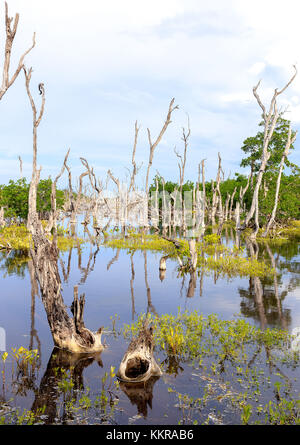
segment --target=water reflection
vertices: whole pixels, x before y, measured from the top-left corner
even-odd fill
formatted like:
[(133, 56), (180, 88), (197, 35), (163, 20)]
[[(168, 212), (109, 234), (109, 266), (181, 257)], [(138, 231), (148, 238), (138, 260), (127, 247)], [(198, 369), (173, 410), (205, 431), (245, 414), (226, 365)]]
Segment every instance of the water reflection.
[(60, 420), (63, 424), (68, 420), (72, 420), (72, 414), (65, 412), (65, 404), (63, 404), (63, 411), (59, 413), (60, 399), (62, 392), (62, 386), (66, 380), (66, 376), (69, 377), (71, 385), (67, 387), (72, 389), (67, 393), (65, 401), (71, 401), (76, 402), (79, 390), (84, 390), (84, 384), (83, 371), (95, 361), (102, 369), (103, 365), (100, 353), (94, 354), (77, 354), (62, 350), (55, 347), (52, 352), (45, 372), (41, 380), (39, 387), (35, 392), (35, 398), (31, 408), (33, 412), (38, 413), (44, 409), (43, 415), (46, 416), (46, 424), (56, 423)]
[[(299, 245), (295, 242), (286, 243), (279, 247), (247, 242), (247, 253), (253, 258), (263, 260), (272, 265), (276, 272), (265, 278), (251, 277), (247, 279), (234, 278), (227, 282), (216, 272), (209, 274), (200, 269), (197, 274), (192, 272), (184, 273), (174, 259), (163, 258), (167, 263), (167, 268), (160, 269), (161, 257), (150, 252), (125, 252), (119, 249), (99, 249), (99, 239), (95, 241), (95, 234), (91, 235), (86, 227), (86, 232), (91, 242), (87, 247), (79, 245), (59, 255), (60, 270), (64, 283), (64, 291), (70, 289), (75, 281), (86, 288), (89, 315), (94, 323), (103, 307), (104, 318), (108, 326), (110, 315), (122, 312), (121, 324), (135, 320), (140, 312), (159, 314), (170, 312), (176, 312), (179, 305), (209, 313), (216, 312), (220, 315), (229, 318), (239, 311), (245, 317), (264, 329), (269, 326), (292, 330), (292, 318), (300, 317), (300, 311), (296, 306), (291, 307), (287, 297), (295, 294), (300, 285)], [(39, 349), (39, 359), (34, 374), (27, 376), (20, 373), (15, 375), (13, 382), (13, 394), (24, 397), (30, 394), (35, 396), (31, 408), (36, 412), (45, 405), (46, 409), (47, 423), (52, 423), (59, 417), (59, 422), (67, 422), (70, 414), (63, 410), (59, 412), (61, 393), (59, 387), (68, 372), (73, 383), (72, 397), (78, 397), (76, 390), (84, 388), (84, 372), (93, 363), (103, 366), (100, 355), (73, 354), (54, 348), (45, 370), (41, 358), (46, 339), (44, 327), (38, 309), (41, 304), (38, 294), (38, 288), (32, 262), (26, 251), (12, 251), (8, 253), (0, 251), (0, 268), (3, 280), (13, 279), (16, 284), (19, 299), (14, 304), (29, 308), (30, 324), (22, 327), (22, 334), (28, 332), (28, 349)], [(121, 383), (120, 388), (140, 415), (148, 417), (153, 401), (153, 391), (157, 378), (152, 378), (146, 384), (136, 385)], [(167, 375), (178, 376), (185, 371), (181, 362), (170, 356), (162, 362)], [(24, 279), (28, 278), (30, 286), (30, 306), (25, 299), (21, 300)], [(225, 240), (228, 245), (237, 242), (235, 230), (225, 230)], [(256, 358), (262, 353), (259, 348), (249, 360), (248, 369), (255, 365)], [(270, 367), (281, 372), (266, 349)], [(224, 298), (220, 300), (223, 305), (218, 306), (216, 298), (224, 292)], [(114, 306), (106, 302), (114, 297), (114, 292), (117, 296), (113, 302)], [(38, 371), (45, 373), (39, 383)], [(13, 315), (9, 323), (13, 326), (15, 319)], [(43, 352), (44, 356), (48, 357), (49, 352)], [(127, 291), (128, 298), (123, 298)]]
[(120, 382), (120, 387), (129, 399), (132, 405), (136, 405), (137, 409), (137, 414), (142, 415), (145, 419), (148, 414), (148, 407), (152, 410), (153, 390), (154, 386), (159, 377), (152, 377), (145, 382), (133, 384), (131, 383)]
[[(277, 248), (271, 247), (267, 244), (260, 245), (256, 242), (252, 242), (248, 240), (246, 245), (248, 253), (252, 258), (266, 261), (272, 266), (275, 272), (266, 278), (250, 277), (248, 287), (239, 285), (239, 279), (237, 278), (237, 292), (241, 299), (240, 306), (241, 314), (259, 323), (263, 330), (268, 326), (277, 326), (287, 330), (291, 327), (292, 319), (291, 309), (283, 305), (288, 294), (300, 287), (300, 262), (296, 260), (299, 253), (299, 245), (294, 242), (284, 244)], [(3, 273), (3, 278), (13, 276), (24, 278), (29, 274), (31, 286), (31, 330), (29, 347), (41, 349), (40, 343), (34, 323), (35, 300), (38, 293), (38, 288), (32, 263), (26, 251), (15, 250), (10, 252), (0, 251), (0, 269)], [(193, 272), (183, 273), (172, 258), (168, 264), (168, 269), (176, 267), (179, 272), (177, 277), (167, 274), (167, 264), (168, 256), (164, 256), (157, 259), (157, 264), (159, 272), (159, 281), (165, 286), (163, 291), (168, 293), (169, 281), (181, 281), (178, 291), (181, 298), (194, 299), (198, 295), (203, 296), (207, 275), (201, 268), (197, 273)], [(100, 251), (100, 247), (91, 236), (92, 242), (88, 251), (80, 245), (59, 256), (60, 269), (63, 280), (67, 285), (74, 264), (71, 260), (75, 257), (80, 275), (79, 284), (86, 284), (90, 275), (97, 267), (97, 258)], [(158, 313), (152, 299), (151, 284), (153, 277), (153, 254), (143, 250), (144, 280), (146, 291), (146, 312)], [(131, 317), (133, 321), (136, 316), (136, 287), (137, 283), (136, 268), (134, 263), (135, 253), (131, 252), (127, 257), (123, 255), (121, 261), (129, 262), (129, 272), (128, 276), (131, 300)], [(116, 248), (106, 266), (107, 271), (111, 271), (113, 266), (120, 261), (120, 250)], [(231, 236), (235, 239), (235, 231), (231, 234), (226, 228), (224, 241), (228, 244), (232, 241)], [(215, 270), (212, 274), (214, 284), (218, 283), (220, 276)], [(150, 254), (151, 260), (151, 269), (149, 270), (148, 258)], [(196, 288), (200, 289), (196, 295)], [(141, 281), (140, 275), (137, 281)]]

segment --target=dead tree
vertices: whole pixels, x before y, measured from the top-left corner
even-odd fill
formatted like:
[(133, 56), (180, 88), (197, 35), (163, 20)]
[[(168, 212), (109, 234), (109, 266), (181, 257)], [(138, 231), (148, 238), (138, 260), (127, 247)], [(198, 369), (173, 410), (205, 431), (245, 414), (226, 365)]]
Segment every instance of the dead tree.
[(162, 372), (155, 359), (153, 354), (154, 344), (152, 327), (148, 328), (148, 321), (147, 318), (137, 337), (132, 340), (122, 360), (118, 371), (117, 376), (121, 381), (134, 383), (141, 382), (146, 382), (153, 377), (158, 377), (162, 375)]
[(179, 154), (174, 147), (174, 151), (176, 155), (179, 159), (178, 165), (179, 169), (179, 183), (180, 197), (180, 201), (182, 209), (182, 219), (181, 223), (182, 227), (185, 227), (185, 213), (183, 196), (183, 188), (185, 173), (186, 162), (187, 156), (187, 150), (189, 142), (189, 140), (191, 132), (190, 128), (189, 117), (188, 120), (188, 128), (187, 133), (184, 127), (182, 130), (182, 134), (183, 133), (182, 139), (184, 143), (184, 149), (183, 156)]
[(70, 149), (69, 149), (65, 157), (63, 165), (60, 172), (52, 183), (51, 186), (51, 207), (52, 211), (50, 213), (49, 220), (46, 228), (45, 229), (46, 233), (48, 232), (49, 234), (52, 230), (56, 237), (57, 229), (57, 216), (56, 195), (56, 186), (59, 179), (63, 174), (65, 169), (66, 163), (69, 155)]
[(117, 187), (116, 207), (115, 211), (116, 213), (116, 217), (117, 221), (119, 221), (120, 213), (120, 203), (121, 189), (121, 185), (119, 179), (115, 177), (111, 171), (112, 170), (108, 170), (107, 175), (108, 173), (109, 178), (114, 182)]
[(233, 208), (234, 198), (237, 188), (238, 187), (235, 187), (232, 194), (230, 199), (229, 214), (229, 218), (231, 219), (233, 215), (233, 210), (232, 210)]
[(132, 157), (132, 166), (133, 166), (131, 175), (129, 188), (128, 191), (129, 193), (131, 190), (135, 191), (135, 178), (137, 174), (138, 170), (138, 168), (135, 161), (136, 148), (137, 146), (138, 135), (140, 128), (140, 126), (139, 128), (136, 120), (135, 125), (135, 135), (133, 148)]
[(276, 124), (279, 117), (279, 113), (277, 105), (277, 97), (285, 91), (293, 81), (297, 74), (296, 66), (294, 66), (295, 72), (291, 79), (289, 81), (281, 90), (275, 89), (270, 104), (268, 112), (265, 106), (262, 102), (257, 92), (260, 82), (253, 88), (253, 93), (263, 113), (264, 131), (264, 138), (260, 166), (256, 179), (256, 183), (253, 194), (251, 206), (246, 216), (243, 226), (243, 228), (247, 228), (251, 219), (255, 217), (255, 228), (252, 235), (255, 239), (259, 229), (259, 193), (264, 173), (268, 163), (271, 153), (268, 148), (275, 129)]
[(77, 195), (75, 200), (75, 195), (73, 190), (72, 181), (72, 175), (71, 170), (67, 164), (67, 158), (66, 156), (64, 163), (65, 168), (68, 172), (69, 196), (69, 200), (70, 204), (68, 209), (70, 213), (70, 221), (72, 230), (74, 233), (75, 228), (74, 227), (76, 223), (76, 215), (78, 214), (80, 206), (80, 202), (82, 194), (83, 184), (83, 178), (89, 174), (89, 172), (88, 171), (84, 171), (79, 177), (79, 186)]
[[(58, 269), (58, 254), (56, 232), (54, 234), (52, 243), (46, 236), (45, 232), (39, 219), (36, 208), (36, 198), (40, 172), (37, 168), (37, 129), (43, 117), (45, 101), (45, 89), (42, 90), (42, 104), (38, 114), (37, 109), (30, 90), (30, 83), (32, 72), (32, 68), (28, 71), (24, 68), (26, 88), (33, 114), (33, 165), (32, 178), (29, 190), (28, 213), (28, 228), (31, 233), (33, 245), (29, 248), (34, 267), (36, 276), (40, 286), (42, 299), (55, 345), (60, 348), (75, 352), (97, 352), (103, 349), (101, 341), (102, 327), (95, 333), (84, 327), (83, 316), (83, 312), (85, 300), (83, 295), (78, 300), (78, 288), (74, 287), (73, 318), (69, 317), (61, 293), (61, 282)], [(56, 188), (52, 188), (52, 206), (56, 199)], [(55, 206), (52, 208), (53, 218), (56, 214)]]
[(292, 136), (291, 124), (290, 126), (289, 124), (288, 137), (286, 144), (285, 149), (282, 156), (279, 168), (276, 185), (275, 199), (273, 208), (271, 216), (267, 224), (265, 231), (262, 236), (266, 237), (267, 236), (270, 229), (273, 225), (275, 221), (275, 219), (278, 203), (280, 186), (282, 173), (284, 166), (285, 161), (289, 153), (290, 148), (293, 143), (295, 142), (297, 134), (297, 132), (296, 131), (293, 137)]
[(5, 223), (4, 212), (4, 207), (1, 207), (0, 210), (0, 228), (1, 228), (5, 227), (6, 221)]
[(83, 165), (85, 166), (89, 176), (90, 184), (95, 193), (95, 197), (92, 201), (93, 217), (93, 225), (96, 230), (98, 227), (98, 219), (99, 215), (98, 214), (99, 202), (103, 188), (103, 184), (98, 177), (98, 181), (95, 174), (93, 168), (90, 168), (90, 167), (87, 160), (86, 159), (81, 157), (80, 159)]
[(19, 155), (18, 160), (19, 158), (20, 173), (20, 178), (22, 181), (23, 177), (23, 166), (22, 159)]
[(166, 119), (164, 124), (156, 140), (153, 142), (151, 138), (151, 134), (149, 128), (147, 128), (149, 145), (150, 149), (149, 158), (146, 176), (145, 189), (147, 197), (149, 196), (149, 175), (153, 160), (154, 152), (156, 148), (161, 140), (168, 127), (171, 122), (171, 118), (173, 111), (179, 108), (178, 105), (174, 106), (174, 103), (175, 99), (173, 98), (170, 103)]
[(24, 66), (24, 60), (26, 55), (34, 48), (35, 44), (35, 32), (33, 35), (33, 41), (31, 47), (21, 56), (19, 60), (18, 65), (13, 75), (10, 78), (10, 70), (11, 56), (13, 44), (16, 34), (19, 21), (19, 14), (17, 13), (14, 19), (8, 16), (8, 9), (7, 2), (5, 2), (5, 25), (6, 39), (5, 44), (4, 59), (2, 79), (2, 84), (0, 90), (0, 101), (9, 88), (10, 88), (17, 78), (19, 74)]
[[(236, 201), (235, 216), (236, 228), (237, 230), (241, 230), (240, 218), (240, 214), (243, 209), (244, 201), (244, 197), (249, 187), (251, 179), (253, 176), (253, 170), (251, 167), (251, 173), (249, 174), (247, 183), (245, 187), (240, 186), (239, 196), (239, 200)], [(234, 192), (235, 195), (236, 190), (236, 186)]]

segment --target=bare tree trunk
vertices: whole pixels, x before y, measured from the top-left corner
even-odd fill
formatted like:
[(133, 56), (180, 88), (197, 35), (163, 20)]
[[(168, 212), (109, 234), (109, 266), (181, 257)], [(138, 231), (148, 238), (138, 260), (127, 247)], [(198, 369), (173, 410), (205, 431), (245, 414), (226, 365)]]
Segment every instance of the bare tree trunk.
[(227, 193), (227, 196), (225, 204), (224, 216), (224, 220), (227, 221), (228, 219), (229, 203), (230, 199), (230, 195), (231, 194)]
[(138, 134), (140, 127), (138, 127), (137, 122), (136, 120), (135, 125), (135, 136), (133, 149), (132, 158), (132, 165), (133, 167), (130, 181), (130, 185), (128, 191), (130, 192), (131, 190), (135, 191), (135, 177), (137, 173), (138, 169), (135, 160), (136, 148), (137, 146)]
[(182, 139), (184, 142), (184, 151), (183, 156), (179, 154), (174, 147), (174, 151), (180, 162), (178, 162), (179, 172), (179, 183), (180, 197), (182, 204), (182, 219), (181, 223), (182, 227), (185, 227), (185, 214), (184, 210), (183, 189), (184, 179), (185, 175), (185, 171), (187, 155), (187, 150), (189, 142), (189, 138), (191, 133), (189, 121), (189, 117), (188, 120), (188, 131), (186, 132), (185, 128), (182, 129), (183, 135)]
[(268, 112), (267, 112), (265, 107), (262, 103), (260, 98), (257, 92), (260, 82), (253, 88), (253, 93), (259, 105), (263, 112), (264, 130), (264, 140), (260, 168), (257, 175), (255, 188), (253, 194), (251, 206), (246, 216), (243, 227), (248, 227), (250, 221), (255, 213), (255, 228), (253, 236), (255, 237), (259, 228), (259, 203), (258, 205), (259, 192), (263, 176), (269, 159), (271, 154), (268, 149), (270, 141), (271, 141), (279, 115), (277, 104), (277, 97), (284, 92), (293, 81), (297, 74), (297, 70), (294, 65), (295, 73), (287, 84), (279, 91), (275, 89)]
[(23, 172), (22, 159), (20, 155), (18, 158), (19, 159), (20, 173), (20, 178), (22, 181), (23, 177)]
[[(55, 345), (63, 349), (75, 352), (94, 352), (102, 350), (101, 338), (102, 328), (97, 331), (97, 333), (93, 333), (85, 327), (83, 321), (84, 295), (78, 301), (78, 287), (74, 287), (73, 320), (68, 316), (61, 293), (61, 282), (57, 265), (58, 255), (56, 231), (55, 230), (53, 240), (51, 243), (46, 236), (38, 216), (36, 209), (36, 197), (40, 171), (37, 170), (37, 129), (43, 116), (45, 101), (45, 91), (42, 87), (42, 103), (40, 111), (38, 116), (36, 107), (30, 91), (30, 84), (32, 69), (28, 71), (24, 68), (26, 83), (26, 88), (32, 109), (33, 115), (33, 165), (32, 178), (29, 189), (28, 216), (28, 227), (32, 235), (33, 245), (30, 249), (30, 252), (34, 267), (36, 276), (40, 286), (42, 299), (47, 316), (48, 321)], [(52, 190), (52, 206), (53, 219), (56, 215), (56, 209), (55, 205), (56, 195), (56, 186)]]
[(289, 125), (288, 138), (284, 152), (282, 156), (279, 169), (276, 186), (275, 199), (273, 208), (271, 216), (268, 222), (264, 234), (263, 232), (263, 237), (267, 236), (270, 229), (274, 223), (278, 204), (280, 186), (282, 173), (284, 166), (285, 159), (287, 158), (291, 145), (295, 142), (297, 134), (297, 131), (293, 137), (292, 138), (292, 134), (291, 125)]
[(232, 211), (233, 207), (234, 198), (237, 188), (238, 187), (235, 187), (232, 194), (230, 199), (229, 212), (229, 218), (232, 219), (233, 213), (233, 209)]
[(147, 130), (150, 149), (149, 159), (148, 164), (146, 176), (145, 189), (147, 200), (148, 202), (149, 192), (149, 175), (153, 160), (154, 153), (155, 149), (158, 145), (167, 129), (167, 128), (171, 122), (171, 118), (173, 111), (179, 108), (178, 106), (174, 106), (174, 103), (175, 99), (173, 98), (170, 103), (167, 115), (166, 120), (155, 142), (152, 142), (151, 135), (149, 128)]
[(4, 213), (4, 207), (1, 207), (0, 210), (0, 228), (1, 228), (5, 227), (6, 223), (5, 224)]

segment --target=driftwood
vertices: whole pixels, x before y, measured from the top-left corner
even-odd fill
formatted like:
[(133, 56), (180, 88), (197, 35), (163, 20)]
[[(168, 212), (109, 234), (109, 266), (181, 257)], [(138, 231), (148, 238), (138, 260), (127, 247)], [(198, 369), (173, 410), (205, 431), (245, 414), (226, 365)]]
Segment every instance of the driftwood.
[(154, 344), (153, 337), (152, 327), (148, 328), (148, 321), (146, 320), (137, 337), (132, 340), (122, 360), (118, 371), (117, 376), (122, 382), (133, 383), (146, 382), (152, 377), (158, 377), (162, 375), (162, 371), (156, 362), (153, 353)]

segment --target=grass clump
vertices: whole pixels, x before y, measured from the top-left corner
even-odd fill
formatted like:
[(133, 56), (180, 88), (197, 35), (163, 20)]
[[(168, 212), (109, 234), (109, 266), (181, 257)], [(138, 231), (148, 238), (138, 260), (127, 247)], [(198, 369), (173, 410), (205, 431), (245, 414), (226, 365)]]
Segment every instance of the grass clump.
[[(190, 313), (179, 311), (177, 315), (165, 314), (159, 317), (148, 316), (153, 327), (157, 355), (164, 373), (176, 375), (186, 369), (193, 368), (190, 374), (193, 384), (190, 389), (190, 393), (182, 394), (176, 391), (176, 386), (170, 387), (168, 391), (181, 416), (179, 420), (180, 424), (204, 423), (279, 424), (300, 424), (299, 383), (297, 378), (299, 371), (299, 354), (290, 349), (291, 338), (287, 331), (276, 329), (261, 330), (242, 319), (222, 320), (213, 314), (206, 317), (196, 311)], [(123, 334), (127, 339), (136, 334), (145, 321), (144, 313), (136, 323), (124, 326)]]
[[(216, 271), (221, 274), (231, 277), (238, 276), (242, 277), (247, 276), (252, 276), (265, 277), (274, 272), (274, 270), (264, 262), (259, 260), (245, 257), (244, 250), (242, 247), (239, 248), (235, 246), (231, 248), (224, 245), (220, 242), (220, 236), (213, 234), (209, 234), (196, 244), (198, 255), (198, 260), (197, 267), (206, 271)], [(151, 235), (131, 232), (128, 236), (115, 236), (112, 238), (107, 238), (104, 243), (105, 247), (124, 249), (131, 253), (137, 250), (149, 250), (153, 252), (160, 252), (163, 254), (175, 259), (179, 256), (188, 267), (188, 260), (190, 255), (188, 241), (184, 239), (177, 240), (180, 245), (178, 249), (170, 242), (157, 235)], [(187, 269), (183, 266), (183, 270)]]
[[(0, 248), (8, 249), (25, 250), (29, 250), (32, 245), (32, 237), (30, 233), (24, 225), (17, 226), (17, 225), (7, 227), (0, 229)], [(85, 242), (82, 238), (76, 238), (68, 236), (66, 231), (59, 229), (58, 231), (57, 242), (58, 248), (62, 251), (68, 251), (69, 249)], [(53, 239), (52, 235), (48, 235), (49, 240)]]

